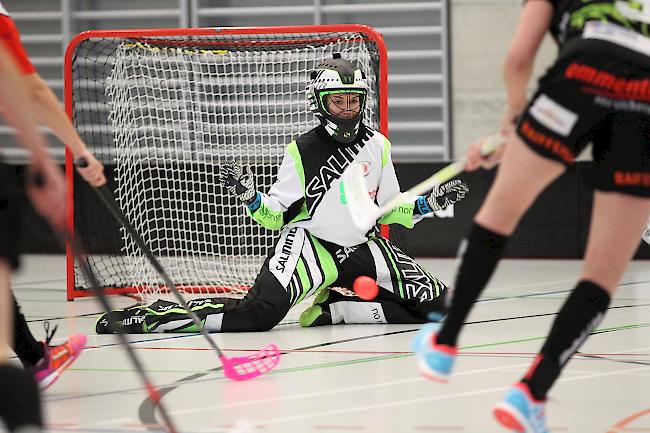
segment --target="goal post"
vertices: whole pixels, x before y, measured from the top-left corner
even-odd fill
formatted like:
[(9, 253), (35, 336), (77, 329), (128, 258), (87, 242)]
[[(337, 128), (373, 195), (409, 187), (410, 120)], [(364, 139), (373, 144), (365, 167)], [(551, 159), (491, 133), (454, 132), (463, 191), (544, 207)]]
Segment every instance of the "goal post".
[[(252, 167), (258, 189), (266, 192), (273, 183), (287, 143), (316, 126), (318, 121), (309, 110), (305, 93), (310, 74), (320, 62), (338, 52), (363, 69), (371, 86), (363, 121), (387, 135), (387, 53), (380, 32), (366, 25), (322, 25), (314, 26), (87, 31), (72, 38), (65, 55), (65, 106), (81, 138), (103, 164), (118, 205), (182, 291), (204, 295), (227, 292), (238, 296), (245, 293), (274, 244), (278, 233), (263, 229), (248, 216), (243, 206), (218, 184), (218, 168), (234, 158)], [(75, 172), (71, 154), (66, 152), (68, 227), (71, 233), (79, 233), (85, 242), (90, 265), (107, 293), (154, 295), (164, 292), (164, 284), (128, 235), (112, 218), (87, 184)], [(76, 265), (69, 245), (67, 249), (67, 299), (91, 296), (90, 288)]]

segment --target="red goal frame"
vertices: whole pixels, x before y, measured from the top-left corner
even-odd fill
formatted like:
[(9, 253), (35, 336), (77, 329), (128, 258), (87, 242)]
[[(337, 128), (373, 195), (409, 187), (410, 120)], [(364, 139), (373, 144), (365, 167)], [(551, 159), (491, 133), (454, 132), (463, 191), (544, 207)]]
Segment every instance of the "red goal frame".
[[(266, 35), (286, 33), (295, 34), (301, 34), (335, 32), (354, 32), (362, 34), (375, 43), (379, 53), (379, 88), (380, 92), (379, 109), (380, 132), (388, 137), (388, 59), (386, 45), (380, 32), (372, 27), (359, 24), (338, 24), (332, 25), (285, 26), (253, 27), (193, 28), (144, 29), (122, 30), (92, 30), (83, 32), (75, 36), (68, 45), (65, 53), (64, 64), (64, 88), (65, 108), (69, 118), (73, 119), (72, 95), (72, 62), (75, 51), (80, 43), (90, 38), (119, 38), (191, 36), (208, 36), (217, 34), (226, 35)], [(66, 181), (67, 229), (74, 235), (74, 161), (71, 153), (66, 146), (65, 159)], [(70, 301), (76, 298), (93, 296), (92, 291), (75, 289), (74, 263), (74, 257), (70, 243), (66, 243), (66, 258), (67, 300)], [(137, 290), (132, 287), (104, 289), (106, 294), (121, 294), (132, 293)], [(388, 237), (388, 226), (381, 226), (382, 235)], [(228, 291), (228, 288), (214, 287), (215, 292)], [(183, 291), (192, 292), (194, 288), (189, 287), (185, 288), (179, 287)], [(244, 41), (243, 44), (252, 44), (252, 41)]]

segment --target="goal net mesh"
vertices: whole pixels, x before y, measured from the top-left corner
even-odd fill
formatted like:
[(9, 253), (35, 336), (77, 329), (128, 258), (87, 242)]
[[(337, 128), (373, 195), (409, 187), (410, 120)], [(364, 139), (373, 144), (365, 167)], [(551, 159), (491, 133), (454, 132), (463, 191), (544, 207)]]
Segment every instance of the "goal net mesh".
[[(71, 66), (73, 123), (92, 152), (106, 165), (109, 184), (121, 209), (177, 285), (187, 292), (206, 294), (226, 291), (240, 296), (253, 284), (256, 274), (273, 247), (277, 234), (261, 227), (247, 215), (245, 207), (218, 183), (219, 167), (234, 159), (252, 168), (259, 191), (267, 191), (273, 183), (287, 144), (318, 124), (307, 105), (305, 92), (311, 71), (322, 61), (337, 53), (357, 64), (366, 74), (371, 87), (364, 118), (367, 125), (379, 128), (379, 61), (377, 45), (364, 34), (352, 32), (215, 35), (206, 36), (181, 36), (88, 38), (80, 42), (73, 53)], [(75, 230), (84, 238), (93, 270), (104, 288), (133, 290), (148, 295), (164, 292), (164, 283), (130, 237), (112, 218), (85, 183), (75, 175), (74, 188)], [(73, 289), (77, 292), (91, 289), (76, 265)]]

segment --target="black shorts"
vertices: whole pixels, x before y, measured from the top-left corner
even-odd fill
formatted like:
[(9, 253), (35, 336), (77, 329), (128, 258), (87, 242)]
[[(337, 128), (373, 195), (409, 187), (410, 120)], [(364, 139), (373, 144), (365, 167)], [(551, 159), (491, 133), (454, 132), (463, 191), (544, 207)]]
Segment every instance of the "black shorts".
[(15, 166), (11, 166), (0, 163), (0, 258), (8, 261), (13, 269), (17, 268), (19, 264), (17, 243), (19, 236), (21, 199), (20, 201), (21, 189), (19, 179), (17, 175)]
[(650, 198), (650, 63), (635, 62), (624, 56), (619, 57), (615, 54), (617, 50), (628, 50), (612, 45), (611, 51), (583, 50), (568, 53), (560, 57), (544, 76), (539, 80), (537, 92), (522, 115), (517, 128), (518, 136), (535, 152), (569, 166), (573, 165), (577, 156), (589, 143), (593, 143), (594, 169), (590, 180), (594, 188), (604, 191), (612, 191)]

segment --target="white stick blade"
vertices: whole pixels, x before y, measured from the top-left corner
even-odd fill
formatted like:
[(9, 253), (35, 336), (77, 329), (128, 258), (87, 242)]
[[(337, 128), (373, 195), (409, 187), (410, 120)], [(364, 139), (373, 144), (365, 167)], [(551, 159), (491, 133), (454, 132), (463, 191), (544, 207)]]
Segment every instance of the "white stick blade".
[(348, 209), (356, 226), (361, 229), (368, 230), (375, 225), (378, 215), (378, 207), (369, 196), (364, 178), (362, 165), (357, 163), (353, 163), (348, 166), (343, 175), (345, 198)]

